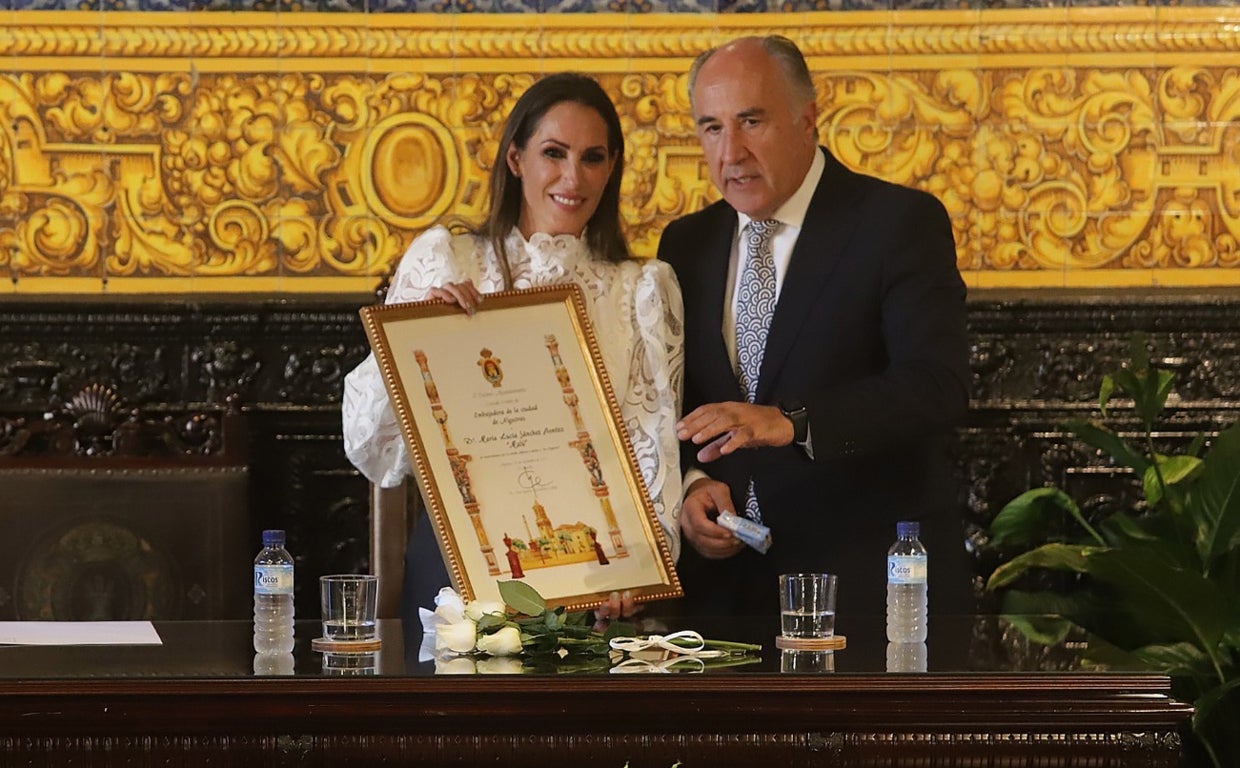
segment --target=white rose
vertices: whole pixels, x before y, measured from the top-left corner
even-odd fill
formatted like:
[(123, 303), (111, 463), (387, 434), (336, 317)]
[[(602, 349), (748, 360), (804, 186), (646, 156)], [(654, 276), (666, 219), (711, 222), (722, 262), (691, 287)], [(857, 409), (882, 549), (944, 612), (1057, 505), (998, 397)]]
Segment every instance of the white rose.
[(463, 605), (447, 603), (438, 606), (434, 612), (434, 616), (438, 617), (438, 626), (446, 625), (457, 624), (468, 619), (464, 614)]
[(435, 597), (435, 608), (440, 608), (446, 605), (454, 605), (454, 607), (465, 610), (465, 603), (452, 587), (443, 587)]
[(498, 601), (486, 601), (476, 600), (470, 602), (464, 606), (464, 615), (475, 622), (479, 621), (484, 615), (491, 614), (505, 615), (505, 604)]
[(478, 637), (476, 646), (479, 651), (495, 656), (503, 656), (512, 655), (520, 652), (522, 648), (519, 630), (515, 627), (505, 626), (495, 632)]
[(522, 674), (525, 670), (521, 659), (510, 656), (498, 657), (492, 657), (488, 656), (477, 660), (476, 665), (478, 674)]
[(476, 670), (474, 659), (464, 656), (453, 656), (449, 657), (437, 657), (435, 660), (435, 674), (474, 674)]
[(436, 630), (435, 650), (439, 653), (449, 651), (460, 654), (468, 653), (473, 650), (476, 640), (476, 624), (472, 621), (466, 619), (458, 622), (441, 624)]

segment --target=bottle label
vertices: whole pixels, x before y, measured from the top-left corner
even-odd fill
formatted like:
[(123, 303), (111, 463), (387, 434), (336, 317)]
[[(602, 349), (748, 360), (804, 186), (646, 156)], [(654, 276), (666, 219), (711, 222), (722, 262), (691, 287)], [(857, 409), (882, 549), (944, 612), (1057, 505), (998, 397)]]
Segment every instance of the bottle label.
[(890, 555), (888, 559), (888, 572), (887, 576), (889, 584), (924, 584), (927, 580), (927, 558), (919, 556), (908, 556)]
[(254, 565), (254, 593), (270, 595), (292, 595), (294, 583), (294, 566), (287, 564), (269, 564), (265, 565)]

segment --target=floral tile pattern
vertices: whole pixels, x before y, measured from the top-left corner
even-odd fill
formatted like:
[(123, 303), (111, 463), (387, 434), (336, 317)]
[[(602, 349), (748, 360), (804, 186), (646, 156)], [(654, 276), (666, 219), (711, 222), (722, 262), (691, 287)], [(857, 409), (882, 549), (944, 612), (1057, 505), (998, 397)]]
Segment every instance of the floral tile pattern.
[[(1240, 214), (1223, 202), (1240, 198), (1231, 147), (1240, 114), (1229, 56), (1240, 47), (1240, 12), (1142, 6), (1080, 11), (1068, 0), (0, 0), (0, 6), (37, 13), (8, 15), (0, 34), (11, 64), (0, 80), (0, 238), (0, 272), (52, 287), (63, 277), (140, 286), (197, 278), (236, 284), (223, 290), (327, 290), (382, 273), (415, 233), (448, 212), (465, 220), (478, 219), (482, 184), (504, 110), (548, 65), (540, 56), (595, 74), (620, 109), (630, 143), (628, 227), (634, 254), (652, 255), (665, 222), (714, 198), (687, 112), (684, 69), (694, 53), (736, 29), (794, 30), (817, 67), (821, 139), (848, 166), (932, 192), (943, 201), (956, 227), (959, 265), (971, 285), (1018, 287), (1133, 284), (1240, 285)], [(229, 12), (191, 30), (175, 11)], [(27, 57), (70, 62), (63, 71), (39, 63), (27, 78), (14, 72)], [(395, 155), (417, 158), (419, 183), (407, 184)], [(1201, 63), (1163, 59), (1163, 51), (1192, 52)], [(120, 8), (151, 11), (141, 19), (98, 12)], [(166, 69), (131, 65), (139, 57), (175, 63)], [(56, 34), (29, 34), (45, 15)], [(677, 18), (640, 18), (648, 13), (679, 13)]]

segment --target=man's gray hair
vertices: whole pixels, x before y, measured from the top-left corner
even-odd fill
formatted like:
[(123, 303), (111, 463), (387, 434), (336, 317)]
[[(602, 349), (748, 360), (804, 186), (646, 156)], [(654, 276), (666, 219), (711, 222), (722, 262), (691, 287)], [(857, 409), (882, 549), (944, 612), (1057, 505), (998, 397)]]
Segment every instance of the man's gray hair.
[[(782, 35), (769, 35), (760, 39), (765, 52), (775, 60), (786, 76), (793, 95), (799, 101), (798, 106), (815, 101), (816, 95), (808, 67), (803, 54), (792, 40)], [(703, 52), (697, 56), (691, 66), (688, 76), (688, 85), (691, 107), (694, 111), (693, 98), (696, 81), (700, 70), (711, 57), (721, 49), (717, 46)]]

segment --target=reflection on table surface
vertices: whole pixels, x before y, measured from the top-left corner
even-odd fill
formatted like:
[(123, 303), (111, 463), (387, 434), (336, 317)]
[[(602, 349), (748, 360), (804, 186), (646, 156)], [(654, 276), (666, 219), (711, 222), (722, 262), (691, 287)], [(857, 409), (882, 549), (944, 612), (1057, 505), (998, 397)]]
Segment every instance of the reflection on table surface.
[[(0, 679), (131, 678), (167, 678), (280, 676), (315, 677), (349, 676), (414, 677), (442, 674), (610, 674), (615, 661), (600, 658), (563, 660), (471, 657), (419, 661), (420, 627), (404, 627), (398, 619), (379, 621), (380, 650), (372, 654), (323, 654), (311, 649), (311, 640), (322, 635), (319, 621), (297, 621), (295, 651), (288, 656), (256, 657), (251, 646), (252, 624), (245, 620), (230, 621), (154, 622), (163, 646), (88, 646), (66, 647), (0, 646)], [(773, 643), (779, 628), (778, 617), (646, 620), (640, 630), (645, 633), (692, 629), (709, 638), (762, 644), (762, 652), (730, 664), (671, 664), (640, 671), (721, 674), (822, 674), (929, 673), (1067, 671), (1077, 666), (1072, 645), (1045, 647), (1028, 642), (1000, 616), (932, 616), (929, 639), (924, 645), (892, 645), (886, 642), (883, 615), (839, 618), (837, 633), (847, 637), (847, 648), (833, 652), (781, 652)]]

